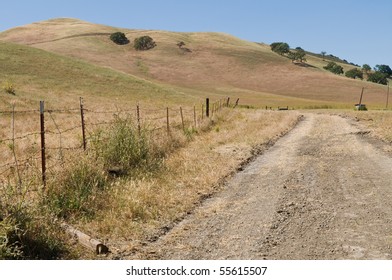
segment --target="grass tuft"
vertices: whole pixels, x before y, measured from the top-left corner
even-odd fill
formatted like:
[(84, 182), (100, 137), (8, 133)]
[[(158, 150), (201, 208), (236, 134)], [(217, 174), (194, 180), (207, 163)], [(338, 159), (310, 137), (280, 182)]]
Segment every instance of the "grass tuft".
[(104, 204), (103, 192), (107, 186), (107, 177), (96, 165), (86, 159), (83, 159), (72, 164), (61, 172), (48, 188), (47, 194), (44, 198), (44, 204), (47, 204), (51, 210), (57, 217), (65, 219), (83, 217), (92, 218), (97, 210)]

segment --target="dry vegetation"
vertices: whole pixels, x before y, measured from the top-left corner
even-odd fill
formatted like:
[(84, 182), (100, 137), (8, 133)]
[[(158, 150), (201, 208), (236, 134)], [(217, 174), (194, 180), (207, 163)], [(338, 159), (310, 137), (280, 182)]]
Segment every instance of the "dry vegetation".
[[(218, 33), (181, 33), (158, 31), (119, 29), (89, 23), (74, 19), (55, 19), (9, 30), (0, 34), (0, 41), (17, 42), (98, 65), (140, 77), (175, 92), (196, 97), (205, 96), (206, 92), (214, 99), (233, 91), (243, 102), (257, 106), (275, 106), (280, 100), (285, 103), (277, 106), (294, 106), (303, 108), (309, 106), (327, 106), (335, 108), (349, 108), (356, 103), (362, 87), (367, 87), (366, 102), (369, 108), (382, 106), (386, 89), (381, 86), (332, 74), (322, 68), (329, 61), (322, 61), (319, 57), (307, 56), (309, 67), (301, 67), (294, 65), (288, 60), (272, 52), (269, 46), (245, 41), (226, 34)], [(151, 36), (158, 45), (148, 52), (135, 51), (131, 45), (119, 46), (113, 44), (106, 34), (116, 31), (124, 32), (131, 41), (137, 37), (145, 35)], [(175, 45), (181, 40), (192, 51), (186, 54)]]
[[(298, 114), (292, 111), (283, 112), (271, 111), (257, 111), (246, 109), (225, 109), (210, 119), (198, 120), (199, 124), (198, 129), (190, 128), (183, 132), (173, 130), (171, 138), (159, 137), (136, 138), (130, 141), (137, 144), (147, 140), (145, 148), (136, 147), (138, 151), (145, 149), (148, 154), (144, 157), (130, 152), (132, 160), (140, 156), (140, 161), (127, 166), (129, 170), (117, 177), (112, 177), (107, 172), (108, 163), (112, 163), (111, 158), (106, 159), (105, 155), (116, 142), (110, 142), (118, 133), (111, 128), (125, 130), (127, 136), (135, 129), (130, 120), (120, 126), (110, 126), (104, 129), (110, 137), (103, 142), (108, 143), (107, 147), (91, 149), (88, 154), (77, 151), (68, 152), (59, 168), (53, 168), (47, 176), (51, 176), (45, 189), (41, 187), (39, 173), (24, 174), (22, 182), (10, 179), (18, 176), (15, 172), (9, 174), (8, 179), (2, 181), (2, 193), (7, 194), (1, 199), (2, 213), (1, 229), (6, 231), (4, 235), (13, 238), (18, 246), (8, 246), (4, 248), (16, 248), (16, 252), (1, 252), (7, 258), (93, 258), (95, 256), (80, 250), (62, 231), (59, 225), (63, 221), (70, 223), (94, 237), (105, 240), (114, 253), (129, 252), (147, 240), (159, 235), (162, 228), (168, 228), (189, 212), (201, 201), (219, 189), (220, 182), (256, 153), (294, 126), (298, 118)], [(64, 137), (62, 145), (70, 145)], [(40, 243), (36, 244), (34, 239), (39, 239)], [(33, 221), (40, 220), (39, 226)], [(93, 140), (89, 145), (96, 145)], [(128, 151), (122, 147), (120, 151)]]
[(372, 136), (382, 140), (389, 144), (392, 143), (392, 112), (387, 110), (383, 111), (347, 112), (343, 114), (355, 119), (361, 125), (365, 126), (370, 132)]
[[(104, 240), (115, 254), (131, 253), (148, 240), (154, 239), (180, 220), (204, 199), (220, 189), (223, 180), (256, 154), (260, 152), (295, 125), (299, 117), (296, 111), (269, 111), (254, 109), (226, 109), (209, 119), (201, 119), (199, 107), (206, 97), (216, 100), (230, 96), (240, 98), (240, 102), (257, 108), (285, 106), (300, 108), (351, 108), (357, 101), (362, 87), (366, 85), (366, 103), (369, 108), (382, 106), (385, 93), (384, 87), (333, 75), (321, 70), (322, 62), (317, 58), (309, 58), (308, 62), (315, 67), (299, 67), (270, 51), (269, 46), (248, 42), (221, 33), (179, 33), (120, 29), (130, 40), (141, 35), (150, 35), (158, 46), (147, 52), (137, 52), (130, 45), (118, 46), (110, 41), (109, 34), (120, 30), (71, 19), (55, 19), (9, 30), (0, 34), (0, 83), (3, 89), (0, 95), (0, 184), (0, 258), (95, 258), (75, 245), (61, 230), (59, 224), (66, 221), (94, 237)], [(40, 100), (45, 100), (48, 155), (47, 188), (42, 187), (40, 169), (40, 145), (38, 104)], [(358, 118), (365, 121), (382, 138), (391, 141), (390, 114), (386, 112), (358, 112)], [(82, 152), (79, 107), (79, 96), (84, 96), (88, 142), (88, 152)], [(136, 102), (140, 102), (143, 122), (142, 133), (135, 135)], [(170, 107), (171, 137), (165, 134), (166, 106)], [(112, 157), (113, 147), (120, 143), (126, 143), (118, 149), (125, 152), (120, 159)], [(186, 128), (182, 130), (179, 112), (180, 104), (186, 115)], [(191, 51), (185, 53), (175, 45), (182, 40)], [(193, 127), (193, 107), (197, 103), (197, 127)], [(129, 162), (129, 155), (138, 158), (137, 162)], [(109, 169), (117, 170), (116, 176), (110, 174)], [(124, 135), (134, 135), (124, 142)], [(138, 145), (126, 146), (129, 141)]]
[[(298, 114), (294, 112), (279, 112), (243, 110), (239, 111), (225, 111), (220, 115), (205, 128), (208, 132), (195, 134), (193, 141), (173, 152), (164, 160), (164, 165), (160, 171), (149, 175), (147, 174), (128, 180), (120, 180), (114, 183), (108, 195), (107, 204), (93, 221), (79, 225), (83, 230), (106, 240), (114, 253), (120, 254), (129, 253), (136, 249), (147, 240), (154, 239), (191, 211), (204, 199), (219, 189), (222, 179), (232, 173), (242, 164), (261, 150), (270, 142), (275, 140), (294, 126), (298, 119)], [(180, 143), (185, 140), (176, 140)]]

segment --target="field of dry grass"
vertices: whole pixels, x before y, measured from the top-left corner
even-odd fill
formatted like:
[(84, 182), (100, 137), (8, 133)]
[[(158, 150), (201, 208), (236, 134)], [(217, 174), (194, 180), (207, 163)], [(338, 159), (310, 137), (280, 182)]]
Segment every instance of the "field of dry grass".
[[(41, 49), (74, 58), (136, 76), (169, 89), (173, 89), (189, 98), (209, 95), (215, 98), (226, 96), (231, 92), (237, 92), (242, 101), (257, 106), (272, 106), (282, 101), (281, 106), (295, 104), (299, 107), (313, 106), (350, 107), (356, 103), (362, 87), (366, 87), (366, 104), (375, 108), (382, 106), (385, 93), (385, 87), (332, 74), (321, 68), (328, 63), (317, 57), (308, 56), (309, 67), (296, 66), (287, 59), (272, 52), (269, 46), (241, 40), (230, 35), (219, 33), (180, 33), (161, 31), (120, 29), (93, 24), (74, 19), (55, 19), (9, 30), (0, 34), (0, 40), (21, 43)], [(156, 41), (157, 47), (147, 52), (134, 51), (131, 44), (123, 46), (114, 45), (109, 39), (107, 34), (119, 30), (124, 32), (131, 41), (138, 36), (149, 35)], [(192, 52), (184, 52), (175, 45), (182, 40)], [(352, 65), (342, 65), (347, 69)]]
[(371, 111), (349, 112), (345, 112), (344, 114), (350, 117), (355, 119), (358, 123), (368, 128), (372, 136), (382, 140), (388, 143), (392, 143), (392, 111), (388, 110), (382, 111)]
[[(218, 190), (223, 179), (233, 173), (237, 168), (294, 126), (300, 113), (293, 111), (267, 111), (256, 108), (286, 106), (305, 109), (330, 108), (350, 108), (357, 102), (362, 87), (366, 88), (363, 102), (370, 108), (381, 108), (385, 98), (385, 87), (334, 75), (322, 69), (323, 60), (313, 57), (308, 58), (309, 67), (301, 67), (272, 52), (269, 46), (246, 41), (221, 33), (177, 33), (171, 32), (121, 29), (70, 19), (54, 19), (17, 28), (0, 33), (0, 86), (12, 83), (16, 95), (0, 92), (0, 179), (2, 196), (0, 200), (0, 234), (10, 234), (16, 240), (22, 240), (28, 244), (28, 252), (22, 257), (19, 251), (5, 253), (14, 257), (37, 258), (95, 258), (74, 244), (58, 227), (63, 219), (94, 237), (104, 240), (116, 253), (139, 248), (142, 243), (159, 235), (164, 228), (169, 228), (197, 206), (202, 200)], [(140, 103), (142, 123), (151, 131), (158, 132), (149, 136), (146, 146), (155, 145), (151, 153), (158, 158), (153, 167), (136, 168), (124, 177), (112, 178), (100, 156), (93, 148), (99, 137), (110, 143), (108, 133), (116, 117), (120, 116), (135, 125), (136, 103)], [(390, 123), (391, 118), (389, 112), (350, 112), (372, 128), (375, 134), (388, 141), (392, 140)], [(147, 52), (136, 52), (131, 45), (117, 46), (110, 41), (109, 34), (115, 31), (124, 31), (132, 43), (136, 36), (149, 35), (157, 42), (157, 47)], [(40, 165), (39, 103), (45, 101), (45, 123), (48, 164), (48, 186), (44, 189), (41, 182)], [(214, 101), (229, 97), (232, 103), (240, 97), (240, 106), (235, 109), (225, 109), (208, 120), (201, 118), (201, 105), (208, 96)], [(88, 138), (88, 153), (82, 151), (81, 126), (79, 97), (83, 97)], [(170, 123), (174, 128), (170, 139), (165, 131), (167, 106), (170, 112)], [(186, 125), (184, 132), (181, 126), (179, 106), (184, 110)], [(182, 40), (192, 52), (184, 52), (175, 45)], [(141, 165), (148, 165), (151, 157), (148, 151)], [(197, 128), (193, 126), (194, 105), (197, 111)], [(4, 252), (0, 243), (0, 259)]]

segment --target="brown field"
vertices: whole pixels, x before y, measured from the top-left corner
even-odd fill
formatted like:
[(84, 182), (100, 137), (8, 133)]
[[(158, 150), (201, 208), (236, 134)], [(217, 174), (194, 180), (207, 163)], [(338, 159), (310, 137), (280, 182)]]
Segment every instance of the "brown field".
[[(72, 19), (55, 19), (12, 29), (0, 34), (0, 40), (19, 43), (81, 60), (136, 76), (183, 93), (187, 96), (203, 97), (207, 94), (214, 96), (237, 95), (244, 103), (256, 106), (272, 106), (276, 105), (302, 107), (320, 105), (351, 108), (358, 101), (362, 87), (366, 88), (363, 101), (372, 107), (381, 107), (385, 101), (386, 87), (331, 74), (321, 68), (328, 63), (317, 57), (308, 56), (308, 67), (296, 66), (286, 59), (270, 51), (270, 46), (244, 41), (223, 33), (180, 33), (157, 31), (120, 29), (98, 25)], [(123, 31), (131, 41), (138, 36), (149, 35), (156, 41), (157, 47), (147, 52), (134, 51), (131, 44), (124, 46), (116, 46), (108, 39), (108, 32)], [(184, 52), (175, 45), (182, 40), (192, 52)], [(343, 65), (346, 70), (352, 67), (349, 65)]]

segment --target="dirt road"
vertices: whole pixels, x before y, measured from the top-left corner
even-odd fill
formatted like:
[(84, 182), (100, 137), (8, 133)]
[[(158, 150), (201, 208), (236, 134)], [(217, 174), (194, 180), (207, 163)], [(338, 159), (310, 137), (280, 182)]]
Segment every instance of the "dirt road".
[(392, 259), (392, 158), (362, 136), (364, 132), (352, 125), (350, 121), (338, 116), (307, 114), (294, 130), (280, 140), (270, 149), (229, 180), (222, 191), (206, 201), (201, 207), (157, 241), (147, 246), (133, 258), (150, 259)]

